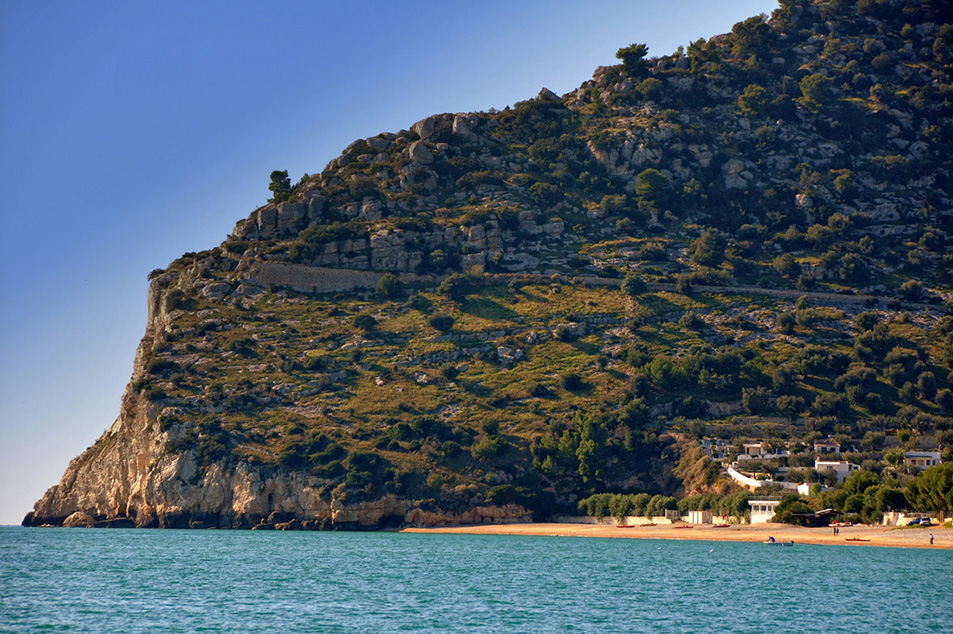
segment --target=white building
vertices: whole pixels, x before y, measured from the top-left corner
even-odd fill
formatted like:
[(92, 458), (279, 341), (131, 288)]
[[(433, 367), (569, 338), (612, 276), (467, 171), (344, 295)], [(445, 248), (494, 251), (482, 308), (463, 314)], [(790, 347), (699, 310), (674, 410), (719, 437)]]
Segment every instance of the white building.
[(771, 521), (775, 514), (777, 506), (780, 504), (780, 500), (776, 499), (753, 498), (747, 502), (751, 508), (751, 524), (763, 523), (767, 523)]
[(907, 451), (904, 457), (904, 464), (907, 466), (913, 466), (921, 468), (925, 468), (939, 464), (941, 461), (939, 452), (913, 451)]
[(771, 448), (760, 442), (758, 443), (746, 443), (741, 446), (741, 451), (738, 456), (738, 461), (751, 460), (766, 460), (790, 456), (790, 450), (781, 447), (775, 448)]
[(813, 448), (815, 453), (820, 454), (830, 453), (839, 454), (840, 452), (841, 446), (839, 442), (833, 439), (826, 439), (828, 440), (817, 441), (813, 443)]
[(829, 470), (834, 471), (837, 477), (837, 482), (841, 483), (847, 479), (852, 472), (860, 470), (860, 466), (843, 460), (837, 461), (822, 460), (816, 458), (814, 465), (815, 470), (822, 475)]
[(688, 522), (692, 524), (713, 524), (713, 513), (709, 510), (693, 510), (688, 512)]

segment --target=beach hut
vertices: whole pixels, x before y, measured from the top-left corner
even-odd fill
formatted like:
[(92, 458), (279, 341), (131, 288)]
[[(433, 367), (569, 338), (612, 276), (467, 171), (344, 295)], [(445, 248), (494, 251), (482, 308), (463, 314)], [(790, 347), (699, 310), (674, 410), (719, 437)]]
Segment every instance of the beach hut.
[(777, 508), (781, 500), (778, 498), (752, 498), (747, 502), (751, 508), (751, 524), (766, 523), (770, 522), (774, 516)]
[(688, 512), (688, 522), (692, 524), (713, 524), (713, 513), (709, 510), (694, 510)]

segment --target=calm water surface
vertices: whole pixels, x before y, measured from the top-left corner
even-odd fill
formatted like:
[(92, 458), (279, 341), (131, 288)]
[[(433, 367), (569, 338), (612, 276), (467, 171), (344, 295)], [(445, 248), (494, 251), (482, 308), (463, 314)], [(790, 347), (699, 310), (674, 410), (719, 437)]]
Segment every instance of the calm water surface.
[(953, 632), (953, 552), (942, 551), (799, 545), (786, 549), (755, 544), (643, 540), (373, 533), (335, 533), (79, 529), (33, 529), (2, 527), (0, 531), (0, 632), (448, 632), (767, 632)]

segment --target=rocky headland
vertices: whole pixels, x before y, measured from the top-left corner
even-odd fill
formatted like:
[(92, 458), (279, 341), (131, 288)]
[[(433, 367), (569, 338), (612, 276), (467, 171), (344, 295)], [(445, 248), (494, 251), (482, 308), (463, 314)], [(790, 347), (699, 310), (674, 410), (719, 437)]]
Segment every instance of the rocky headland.
[(116, 422), (70, 466), (24, 520), (25, 525), (320, 529), (525, 522), (572, 510), (580, 497), (602, 491), (681, 493), (726, 490), (717, 466), (693, 451), (703, 437), (802, 440), (835, 435), (855, 445), (858, 462), (882, 463), (884, 449), (901, 444), (945, 448), (953, 410), (949, 372), (953, 358), (950, 237), (953, 230), (953, 68), (953, 16), (938, 3), (878, 0), (853, 3), (789, 0), (770, 16), (753, 16), (727, 33), (654, 58), (636, 44), (619, 50), (619, 65), (600, 68), (576, 90), (560, 97), (544, 88), (536, 97), (500, 111), (432, 115), (401, 131), (357, 140), (323, 170), (292, 185), (285, 172), (272, 173), (272, 200), (238, 222), (225, 243), (150, 273), (148, 321)]

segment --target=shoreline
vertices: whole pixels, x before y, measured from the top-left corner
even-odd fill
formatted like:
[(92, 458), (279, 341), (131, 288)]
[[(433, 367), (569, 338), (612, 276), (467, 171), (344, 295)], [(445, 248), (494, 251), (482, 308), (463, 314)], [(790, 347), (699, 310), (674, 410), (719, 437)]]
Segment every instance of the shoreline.
[[(560, 523), (520, 523), (437, 527), (433, 528), (406, 528), (399, 531), (411, 533), (544, 536), (638, 539), (655, 539), (763, 543), (771, 536), (779, 541), (818, 545), (860, 546), (953, 550), (953, 530), (940, 526), (909, 528), (874, 526), (859, 526), (841, 527), (835, 536), (832, 527), (814, 528), (772, 523), (749, 525), (732, 525), (722, 528), (711, 525), (696, 525), (681, 523), (666, 525), (620, 527), (615, 525)], [(934, 535), (934, 544), (930, 544), (930, 533)]]

